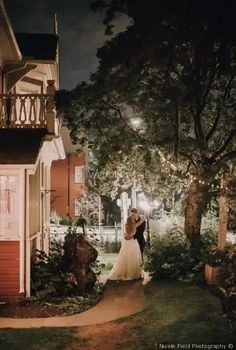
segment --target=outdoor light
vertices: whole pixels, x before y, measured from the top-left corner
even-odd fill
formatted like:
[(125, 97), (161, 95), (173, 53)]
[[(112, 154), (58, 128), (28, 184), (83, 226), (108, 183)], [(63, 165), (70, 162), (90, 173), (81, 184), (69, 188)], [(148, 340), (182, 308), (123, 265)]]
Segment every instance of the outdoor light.
[(146, 201), (148, 200), (142, 199), (141, 198), (138, 202), (139, 206), (145, 211), (149, 211), (150, 207), (148, 202)]
[(132, 118), (131, 121), (131, 125), (132, 125), (134, 129), (139, 129), (143, 121), (141, 118)]
[(153, 202), (154, 207), (157, 208), (159, 207), (161, 203), (159, 202), (161, 201), (155, 200)]

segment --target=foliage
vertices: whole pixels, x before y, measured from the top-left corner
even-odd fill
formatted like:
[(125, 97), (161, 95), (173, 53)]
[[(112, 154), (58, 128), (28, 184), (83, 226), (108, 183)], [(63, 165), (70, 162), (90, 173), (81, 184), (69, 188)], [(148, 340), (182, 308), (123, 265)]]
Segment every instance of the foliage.
[[(99, 195), (96, 193), (92, 191), (88, 191), (82, 196), (77, 198), (77, 201), (76, 206), (77, 204), (79, 214), (83, 216), (82, 217), (86, 218), (88, 225), (96, 225), (98, 224), (99, 216)], [(100, 209), (102, 215), (103, 210), (102, 206)]]
[[(38, 299), (50, 299), (53, 297), (61, 296), (69, 293), (72, 291), (72, 287), (75, 282), (73, 274), (68, 271), (68, 267), (72, 261), (73, 255), (64, 254), (64, 242), (53, 240), (50, 246), (49, 256), (43, 251), (36, 250), (32, 256), (31, 284), (32, 292)], [(72, 220), (68, 223), (68, 227), (65, 238), (65, 243), (76, 237), (84, 237), (83, 231), (78, 232), (78, 227)], [(96, 277), (98, 277), (103, 267), (103, 265), (98, 262), (93, 263), (93, 269), (95, 273)]]
[(236, 295), (236, 244), (231, 244), (227, 243), (224, 249), (220, 249), (215, 247), (211, 250), (206, 258), (206, 263), (211, 266), (215, 267), (219, 267), (219, 272), (217, 278), (218, 283), (220, 287), (224, 289), (224, 294), (229, 297)]
[(198, 247), (194, 249), (190, 247), (189, 243), (182, 230), (177, 227), (168, 231), (163, 235), (156, 235), (152, 240), (150, 249), (147, 251), (145, 264), (147, 269), (153, 277), (154, 279), (169, 278), (188, 280), (199, 282), (203, 282), (203, 276), (205, 256), (210, 248), (216, 241), (216, 233), (206, 229), (203, 233)]
[(52, 240), (49, 254), (48, 257), (44, 251), (36, 250), (32, 256), (32, 260), (31, 281), (31, 286), (32, 294), (39, 298), (43, 298), (53, 296), (60, 295), (64, 287), (65, 281), (64, 283), (65, 273), (66, 273), (63, 268), (63, 246), (61, 242), (53, 241)]
[(103, 245), (102, 243), (102, 248), (105, 254), (106, 253), (119, 253), (121, 246), (121, 242), (119, 241), (110, 241), (107, 239), (104, 243)]
[[(136, 152), (135, 163), (146, 166), (154, 162), (154, 167), (159, 167), (157, 147), (170, 156), (176, 146), (177, 138), (181, 138), (178, 151), (182, 166), (204, 177), (213, 179), (221, 166), (221, 162), (235, 157), (235, 150), (232, 142), (235, 136), (235, 129), (231, 122), (234, 113), (235, 87), (235, 23), (233, 16), (234, 6), (225, 7), (222, 1), (216, 1), (213, 6), (210, 0), (190, 5), (186, 2), (157, 0), (134, 2), (130, 0), (116, 0), (107, 5), (107, 17), (104, 22), (109, 26), (115, 11), (123, 11), (133, 20), (125, 32), (119, 34), (97, 51), (100, 62), (99, 69), (91, 78), (91, 84), (82, 83), (70, 94), (74, 118), (69, 115), (72, 131), (80, 126), (90, 127), (93, 147), (99, 163), (108, 164), (114, 156), (112, 163), (115, 166), (120, 157)], [(141, 125), (132, 128), (131, 118), (143, 116)], [(178, 111), (181, 115), (181, 130), (177, 130), (176, 120)], [(64, 109), (64, 115), (68, 115)]]
[[(61, 111), (68, 120), (73, 135), (77, 135), (79, 128), (85, 129), (91, 142), (93, 186), (105, 194), (110, 193), (114, 197), (120, 189), (127, 189), (134, 185), (143, 190), (161, 197), (169, 196), (178, 189), (180, 181), (184, 183), (187, 196), (185, 232), (194, 245), (198, 240), (201, 230), (201, 218), (212, 196), (219, 192), (205, 183), (219, 184), (219, 172), (236, 158), (235, 138), (236, 130), (234, 125), (236, 93), (236, 23), (234, 17), (236, 6), (231, 0), (226, 7), (223, 0), (202, 0), (193, 2), (173, 0), (141, 0), (137, 2), (130, 0), (96, 1), (92, 2), (96, 10), (106, 8), (106, 17), (104, 21), (109, 33), (112, 29), (112, 21), (117, 11), (124, 12), (130, 19), (130, 24), (125, 31), (117, 35), (98, 50), (99, 66), (97, 72), (92, 75), (89, 83), (80, 83), (69, 95), (72, 113), (62, 106)], [(186, 186), (185, 180), (190, 174), (204, 182), (200, 183), (196, 180)], [(176, 165), (178, 170), (169, 164), (169, 160)], [(197, 201), (193, 197), (198, 194)], [(168, 178), (167, 173), (173, 177)]]
[(102, 296), (103, 290), (102, 285), (97, 283), (94, 288), (92, 292), (86, 295), (80, 296), (69, 296), (61, 298), (53, 297), (55, 298), (50, 298), (50, 302), (42, 302), (41, 301), (42, 305), (53, 306), (63, 313), (64, 316), (73, 314), (77, 314), (87, 310), (88, 309), (94, 306), (98, 303)]
[(59, 224), (61, 219), (59, 215), (54, 211), (50, 213), (50, 223), (53, 224), (57, 225)]

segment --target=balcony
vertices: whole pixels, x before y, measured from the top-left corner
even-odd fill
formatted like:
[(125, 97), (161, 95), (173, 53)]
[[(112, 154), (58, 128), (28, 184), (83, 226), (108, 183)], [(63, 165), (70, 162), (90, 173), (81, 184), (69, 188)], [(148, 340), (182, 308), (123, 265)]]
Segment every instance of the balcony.
[(47, 94), (0, 94), (0, 128), (46, 128), (50, 134), (58, 134), (59, 122), (56, 117), (55, 102), (54, 97), (55, 93), (55, 89), (52, 82), (47, 88)]
[(46, 123), (47, 105), (48, 95), (38, 94), (32, 95), (26, 94), (0, 94), (0, 128), (46, 128)]

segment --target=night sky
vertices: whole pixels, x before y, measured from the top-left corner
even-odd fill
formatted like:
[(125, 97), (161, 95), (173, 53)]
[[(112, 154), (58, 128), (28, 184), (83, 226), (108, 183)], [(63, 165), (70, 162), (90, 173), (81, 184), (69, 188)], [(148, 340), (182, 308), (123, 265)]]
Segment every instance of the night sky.
[[(58, 25), (60, 41), (61, 84), (61, 88), (71, 89), (75, 87), (79, 82), (88, 80), (91, 73), (96, 71), (98, 63), (96, 56), (96, 52), (97, 48), (102, 46), (105, 40), (108, 40), (104, 33), (105, 27), (101, 24), (104, 16), (102, 13), (94, 14), (89, 7), (89, 0), (18, 0), (5, 0), (5, 5), (13, 27), (15, 32), (53, 32), (54, 14), (56, 13), (58, 17)], [(128, 22), (125, 16), (121, 15), (116, 18), (115, 23), (117, 28), (116, 32), (125, 29)]]

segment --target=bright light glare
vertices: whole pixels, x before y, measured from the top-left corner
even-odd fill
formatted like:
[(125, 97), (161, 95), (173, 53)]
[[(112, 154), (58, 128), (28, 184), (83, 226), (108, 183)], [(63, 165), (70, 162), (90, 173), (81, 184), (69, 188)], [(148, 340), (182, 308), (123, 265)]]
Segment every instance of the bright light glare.
[(140, 207), (144, 210), (148, 211), (150, 208), (149, 203), (145, 200), (139, 200), (138, 203)]
[(132, 118), (131, 121), (131, 125), (136, 129), (140, 128), (140, 127), (142, 123), (143, 122), (141, 118)]
[(153, 203), (155, 207), (159, 207), (160, 205), (160, 201), (156, 200), (154, 200)]

